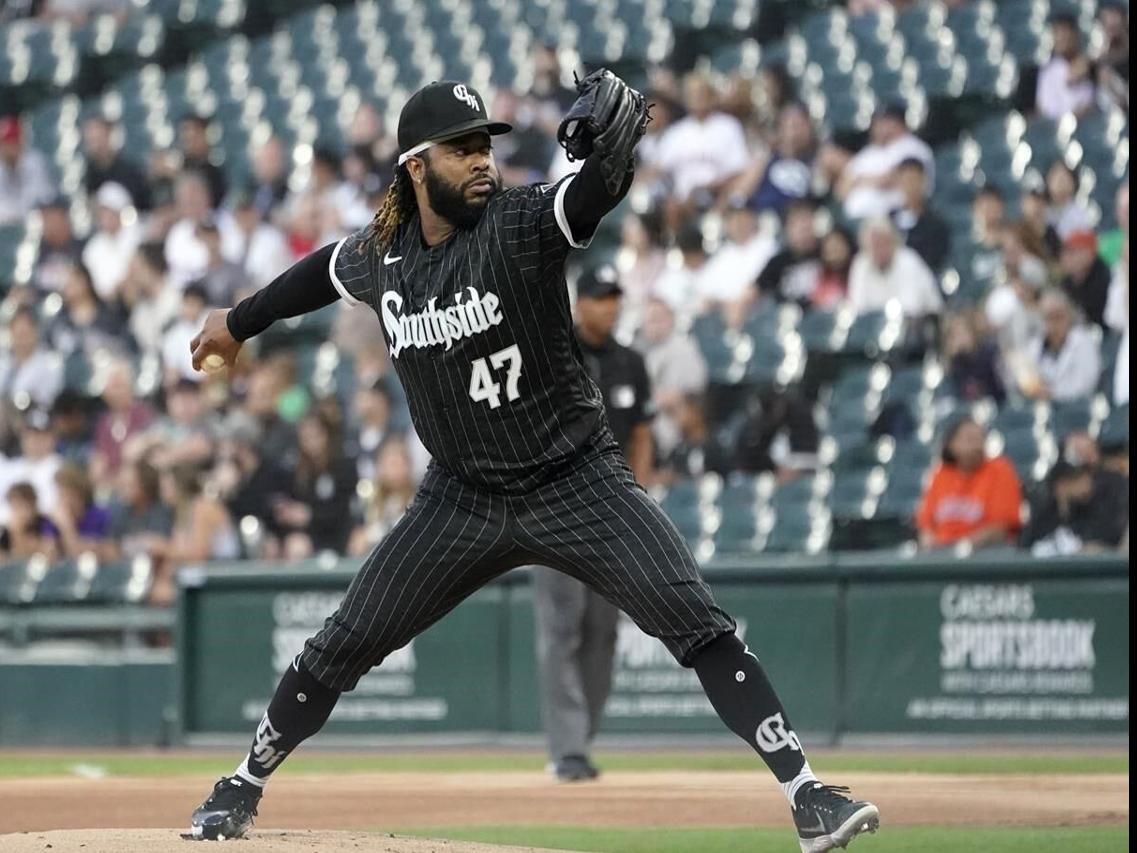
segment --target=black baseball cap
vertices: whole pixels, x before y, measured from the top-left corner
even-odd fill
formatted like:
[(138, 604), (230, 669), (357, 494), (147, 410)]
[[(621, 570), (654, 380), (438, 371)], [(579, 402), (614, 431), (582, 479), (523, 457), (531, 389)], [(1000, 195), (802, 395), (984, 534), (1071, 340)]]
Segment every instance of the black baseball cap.
[(618, 275), (612, 266), (605, 264), (593, 270), (582, 273), (577, 282), (577, 298), (586, 298), (601, 299), (621, 295), (623, 291), (619, 283)]
[(400, 151), (399, 164), (435, 143), (483, 129), (491, 135), (498, 135), (510, 132), (513, 127), (507, 123), (492, 121), (489, 117), (485, 99), (475, 89), (460, 81), (435, 81), (415, 92), (406, 103), (400, 114), (397, 135)]
[(907, 106), (902, 100), (889, 100), (878, 105), (873, 114), (874, 118), (890, 118), (906, 124)]

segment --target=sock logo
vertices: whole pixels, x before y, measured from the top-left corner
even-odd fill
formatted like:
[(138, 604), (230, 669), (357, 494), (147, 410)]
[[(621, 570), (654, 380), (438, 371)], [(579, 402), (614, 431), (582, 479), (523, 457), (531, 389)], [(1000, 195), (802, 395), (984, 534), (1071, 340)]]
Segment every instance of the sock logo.
[(756, 742), (759, 749), (767, 753), (774, 753), (788, 746), (792, 751), (802, 752), (801, 744), (797, 735), (791, 730), (787, 729), (782, 713), (779, 712), (763, 720), (756, 730)]
[(287, 750), (276, 749), (272, 746), (282, 735), (274, 729), (266, 713), (257, 729), (256, 736), (251, 751), (255, 761), (265, 769), (270, 770), (285, 757)]

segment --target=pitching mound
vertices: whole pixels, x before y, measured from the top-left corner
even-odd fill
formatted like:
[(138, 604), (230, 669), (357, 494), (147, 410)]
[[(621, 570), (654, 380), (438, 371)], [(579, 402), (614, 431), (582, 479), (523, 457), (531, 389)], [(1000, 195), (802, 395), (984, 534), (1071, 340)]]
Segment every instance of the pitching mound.
[(77, 829), (0, 835), (0, 849), (7, 853), (163, 853), (170, 850), (179, 853), (274, 853), (414, 853), (555, 853), (555, 851), (451, 841), (403, 838), (386, 835), (328, 831), (253, 831), (247, 839), (227, 842), (198, 842), (182, 839), (177, 829), (114, 830), (110, 829)]

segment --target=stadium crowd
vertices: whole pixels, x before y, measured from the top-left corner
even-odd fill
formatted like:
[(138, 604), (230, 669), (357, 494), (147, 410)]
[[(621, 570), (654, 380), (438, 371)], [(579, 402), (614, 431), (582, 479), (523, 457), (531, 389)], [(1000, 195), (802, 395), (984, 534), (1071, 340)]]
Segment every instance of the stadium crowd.
[[(118, 148), (119, 127), (96, 115), (80, 127), (86, 167), (80, 194), (62, 197), (18, 114), (0, 117), (0, 223), (39, 217), (41, 236), (28, 281), (4, 294), (0, 366), (0, 557), (73, 556), (90, 550), (109, 560), (147, 553), (159, 568), (152, 602), (170, 602), (175, 567), (214, 558), (298, 559), (321, 552), (364, 555), (403, 512), (429, 459), (410, 426), (376, 316), (335, 306), (328, 321), (335, 352), (347, 355), (333, 390), (325, 392), (291, 347), (250, 344), (235, 370), (215, 376), (192, 371), (189, 343), (211, 306), (231, 306), (304, 255), (368, 223), (392, 176), (397, 147), (378, 110), (365, 102), (350, 121), (347, 148), (292, 152), (279, 137), (260, 138), (251, 154), (253, 181), (232, 182), (214, 148), (210, 115), (190, 113), (178, 119), (175, 145), (147, 156)], [(997, 405), (1088, 400), (1104, 388), (1114, 406), (1128, 405), (1128, 181), (1116, 196), (1116, 229), (1105, 230), (1078, 190), (1078, 175), (1060, 158), (1015, 198), (991, 185), (976, 186), (972, 206), (973, 268), (988, 286), (973, 305), (948, 300), (943, 285), (953, 234), (937, 210), (935, 159), (903, 102), (880, 105), (861, 147), (822, 136), (784, 68), (771, 64), (752, 79), (652, 69), (650, 99), (656, 104), (614, 257), (622, 294), (615, 336), (643, 353), (653, 390), (655, 462), (649, 485), (730, 472), (772, 472), (782, 483), (816, 468), (824, 426), (815, 388), (773, 385), (721, 403), (691, 329), (712, 315), (729, 331), (771, 305), (797, 305), (802, 312), (900, 312), (910, 360), (939, 360), (954, 399)], [(964, 418), (945, 431), (943, 456), (911, 514), (921, 546), (1019, 544), (1047, 554), (1128, 545), (1128, 449), (1103, 451), (1087, 432), (1070, 432), (1052, 473), (1026, 484), (1003, 456), (987, 457), (984, 424)], [(1058, 15), (1051, 21), (1054, 55), (1038, 72), (1036, 107), (1040, 115), (1082, 114), (1128, 101), (1128, 7), (1102, 3), (1096, 55), (1087, 55), (1077, 23)], [(554, 179), (572, 169), (555, 144), (555, 127), (575, 95), (554, 51), (539, 47), (528, 92), (496, 91), (490, 112), (517, 129), (494, 142), (505, 185)], [(1123, 337), (1112, 375), (1103, 377), (1102, 339), (1111, 330)], [(46, 2), (38, 14), (81, 15), (83, 3)], [(87, 394), (67, 375), (73, 363), (93, 366)], [(883, 5), (869, 0), (848, 4), (855, 14)]]

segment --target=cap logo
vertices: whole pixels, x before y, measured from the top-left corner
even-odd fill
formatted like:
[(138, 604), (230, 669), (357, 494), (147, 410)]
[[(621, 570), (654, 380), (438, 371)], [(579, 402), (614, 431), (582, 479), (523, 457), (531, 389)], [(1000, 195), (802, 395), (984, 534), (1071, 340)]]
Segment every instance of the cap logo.
[(466, 103), (472, 109), (479, 112), (481, 111), (477, 97), (470, 92), (465, 84), (457, 84), (452, 90), (455, 98)]

